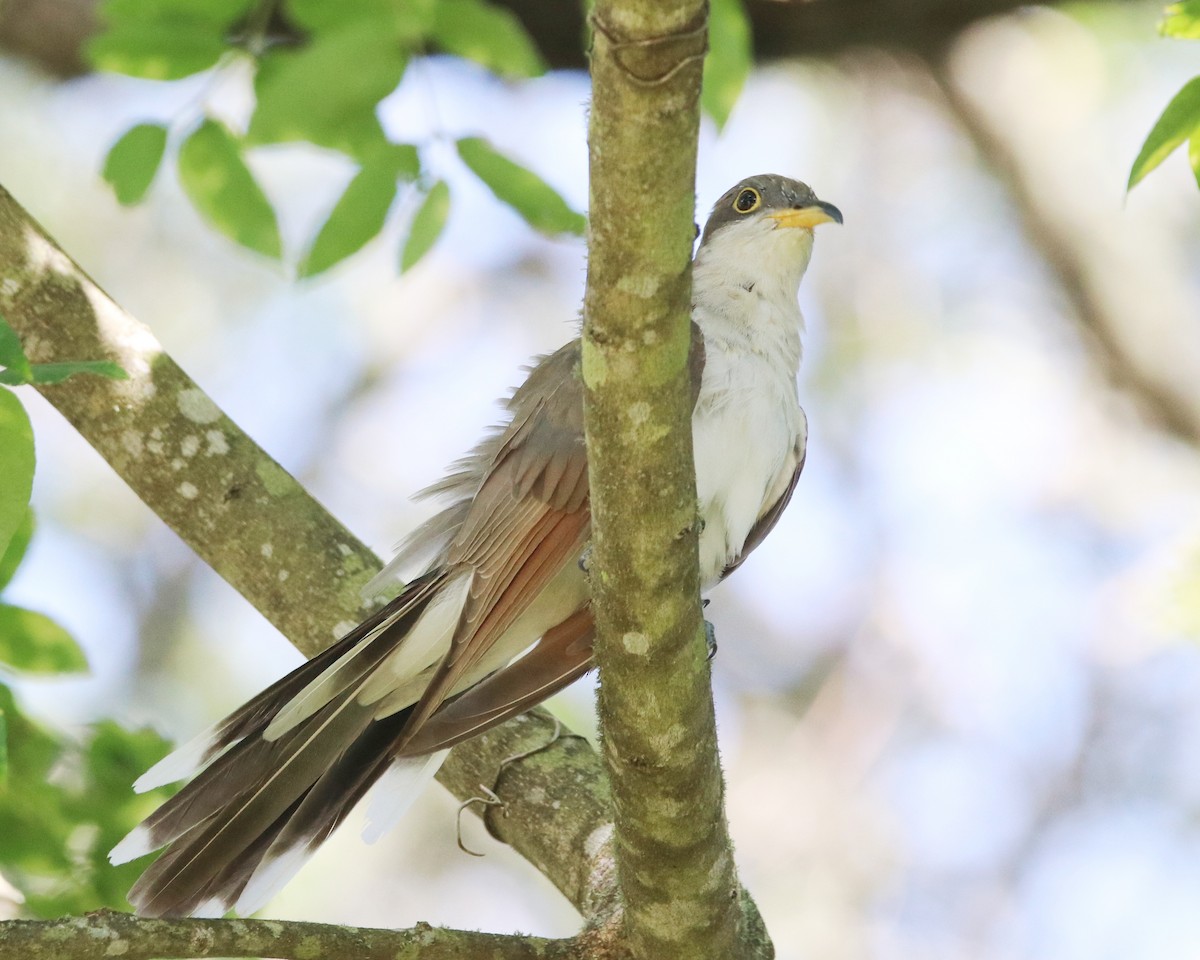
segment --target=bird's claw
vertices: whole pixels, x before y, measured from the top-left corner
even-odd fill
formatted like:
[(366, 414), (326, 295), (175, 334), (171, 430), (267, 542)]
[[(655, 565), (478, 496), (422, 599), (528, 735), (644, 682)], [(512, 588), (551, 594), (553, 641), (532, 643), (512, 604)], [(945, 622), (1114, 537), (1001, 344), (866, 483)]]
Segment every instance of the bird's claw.
[[(704, 629), (707, 652), (707, 660), (710, 661), (715, 657), (718, 647), (715, 634), (715, 628), (711, 621), (704, 619)], [(704, 604), (707, 605), (707, 600)]]

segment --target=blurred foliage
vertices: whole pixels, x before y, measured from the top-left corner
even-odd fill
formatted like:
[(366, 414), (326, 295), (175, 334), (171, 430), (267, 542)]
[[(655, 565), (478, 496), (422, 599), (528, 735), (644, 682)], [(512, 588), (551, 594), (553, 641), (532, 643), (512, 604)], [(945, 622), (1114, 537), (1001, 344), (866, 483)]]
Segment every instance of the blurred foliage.
[[(275, 212), (243, 158), (246, 148), (299, 141), (345, 154), (361, 166), (302, 257), (297, 273), (304, 277), (318, 275), (353, 254), (383, 230), (400, 184), (425, 180), (424, 218), (412, 226), (399, 261), (408, 268), (433, 246), (448, 212), (449, 193), (424, 168), (416, 146), (390, 142), (377, 117), (378, 104), (398, 87), (411, 58), (434, 50), (469, 59), (506, 80), (541, 75), (546, 68), (531, 39), (513, 13), (483, 0), (354, 0), (335, 4), (305, 0), (254, 3), (230, 0), (209, 4), (196, 0), (106, 0), (101, 10), (107, 28), (90, 43), (89, 54), (96, 67), (147, 79), (172, 80), (223, 67), (235, 58), (250, 61), (254, 71), (254, 105), (244, 135), (208, 116), (177, 134), (172, 124), (139, 124), (115, 142), (103, 171), (121, 203), (137, 203), (146, 195), (170, 139), (177, 138), (180, 176), (192, 203), (211, 225), (243, 246), (277, 260), (283, 254)], [(480, 174), (494, 193), (534, 226), (550, 234), (582, 234), (585, 221), (555, 191), (523, 167), (489, 149)], [(277, 15), (302, 39), (281, 44), (268, 39), (268, 27)]]
[[(1152, 128), (1131, 168), (1127, 189), (1131, 189), (1180, 146), (1187, 141), (1189, 162), (1200, 186), (1200, 75), (1189, 81), (1170, 102)], [(1181, 39), (1200, 39), (1200, 0), (1183, 0), (1167, 7), (1158, 28), (1163, 35)]]
[[(353, 254), (384, 230), (401, 184), (412, 185), (422, 196), (398, 258), (401, 270), (412, 268), (435, 244), (448, 215), (450, 194), (415, 145), (390, 142), (379, 121), (376, 108), (400, 85), (411, 59), (434, 51), (470, 60), (507, 82), (544, 74), (546, 64), (519, 19), (511, 11), (484, 0), (212, 0), (104, 0), (101, 11), (106, 28), (92, 40), (87, 51), (96, 68), (151, 80), (170, 81), (248, 61), (254, 73), (254, 103), (244, 134), (210, 117), (136, 125), (119, 138), (109, 152), (102, 173), (123, 205), (144, 200), (170, 142), (177, 144), (179, 173), (193, 205), (211, 225), (242, 246), (274, 259), (282, 257), (276, 214), (245, 161), (245, 150), (279, 143), (306, 143), (345, 154), (361, 167), (299, 260), (300, 277), (317, 276)], [(582, 235), (587, 222), (545, 181), (475, 136), (459, 141), (459, 154), (466, 166), (534, 228), (549, 235)], [(703, 106), (719, 127), (725, 123), (753, 65), (750, 31), (741, 0), (714, 0), (711, 10), (710, 49), (704, 73)]]
[[(21, 712), (6, 684), (0, 686), (0, 872), (23, 893), (30, 910), (41, 917), (125, 905), (124, 893), (139, 868), (112, 868), (105, 854), (154, 805), (155, 799), (135, 797), (128, 786), (136, 775), (165, 752), (166, 744), (153, 733), (128, 733), (109, 723), (98, 725), (84, 743), (40, 727)], [(34, 439), (28, 415), (16, 394), (0, 385), (0, 592), (10, 583), (26, 553), (34, 531), (34, 519), (29, 504), (35, 465)], [(0, 672), (53, 676), (87, 670), (83, 652), (67, 631), (45, 615), (0, 602)], [(13, 385), (57, 382), (83, 372), (124, 379), (126, 373), (110, 361), (45, 364), (30, 363), (13, 329), (0, 317), (0, 383)]]
[(411, 227), (401, 255), (401, 270), (405, 271), (417, 263), (436, 242), (445, 225), (448, 216), (450, 204), (450, 191), (446, 182), (438, 180), (428, 191), (413, 218)]
[(8, 687), (0, 682), (0, 711), (7, 723), (7, 777), (0, 790), (0, 873), (24, 895), (27, 913), (41, 918), (81, 913), (103, 907), (127, 909), (126, 892), (145, 866), (139, 862), (112, 867), (106, 853), (169, 794), (165, 789), (138, 796), (130, 788), (131, 781), (167, 752), (167, 743), (151, 731), (128, 732), (108, 721), (94, 725), (83, 741), (43, 727), (22, 714)]
[(719, 130), (723, 128), (749, 76), (753, 60), (751, 28), (741, 0), (711, 0), (709, 15), (710, 50), (704, 65), (702, 96), (702, 110), (714, 120)]

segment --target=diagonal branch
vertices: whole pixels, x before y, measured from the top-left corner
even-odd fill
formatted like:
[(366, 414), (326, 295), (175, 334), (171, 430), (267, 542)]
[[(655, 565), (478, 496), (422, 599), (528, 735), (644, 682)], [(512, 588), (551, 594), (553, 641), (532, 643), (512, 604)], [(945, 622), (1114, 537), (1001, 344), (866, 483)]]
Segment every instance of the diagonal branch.
[[(956, 77), (948, 55), (929, 60), (929, 69), (949, 111), (1008, 190), (1018, 210), (1029, 241), (1048, 263), (1073, 309), (1074, 317), (1109, 382), (1132, 397), (1143, 415), (1158, 428), (1193, 447), (1200, 446), (1200, 395), (1194, 376), (1194, 357), (1189, 344), (1177, 340), (1178, 332), (1192, 329), (1191, 304), (1178, 304), (1164, 294), (1158, 277), (1146, 273), (1147, 259), (1135, 244), (1110, 241), (1123, 233), (1114, 229), (1107, 208), (1068, 202), (1033, 154), (1023, 149), (1002, 109), (967, 91)], [(1085, 175), (1062, 162), (1074, 178)], [(1039, 156), (1055, 156), (1043, 146)]]
[[(83, 377), (39, 389), (157, 515), (307, 655), (318, 651), (359, 615), (359, 587), (379, 569), (378, 560), (240, 429), (165, 353), (149, 330), (116, 305), (54, 242), (6, 191), (0, 188), (0, 309), (35, 361), (113, 359), (132, 375), (126, 382)], [(505, 759), (544, 746), (554, 738), (555, 722), (543, 711), (535, 711), (454, 749), (437, 778), (462, 800), (480, 794), (480, 785), (497, 790), (505, 806), (486, 818), (495, 835), (532, 861), (575, 906), (595, 921), (612, 911), (613, 899), (608, 792), (596, 753), (579, 738), (562, 737), (550, 748), (506, 766)]]

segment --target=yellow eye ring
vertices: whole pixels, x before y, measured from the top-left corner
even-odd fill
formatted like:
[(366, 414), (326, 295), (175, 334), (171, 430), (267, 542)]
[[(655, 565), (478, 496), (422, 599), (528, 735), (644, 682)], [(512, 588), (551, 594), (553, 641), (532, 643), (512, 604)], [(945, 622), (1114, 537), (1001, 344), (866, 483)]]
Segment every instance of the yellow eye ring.
[(748, 187), (739, 191), (733, 202), (733, 207), (738, 213), (745, 214), (751, 213), (759, 208), (761, 204), (761, 196), (758, 191), (753, 188)]

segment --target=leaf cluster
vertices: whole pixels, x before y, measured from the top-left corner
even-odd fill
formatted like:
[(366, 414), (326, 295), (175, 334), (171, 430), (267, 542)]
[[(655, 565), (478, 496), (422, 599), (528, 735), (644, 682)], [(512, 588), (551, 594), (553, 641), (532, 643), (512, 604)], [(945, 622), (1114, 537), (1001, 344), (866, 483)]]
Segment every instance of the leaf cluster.
[[(359, 167), (298, 261), (301, 277), (318, 275), (359, 250), (383, 230), (402, 186), (418, 195), (398, 261), (401, 270), (414, 266), (435, 244), (449, 215), (450, 193), (445, 181), (430, 172), (418, 145), (391, 141), (378, 118), (379, 104), (397, 89), (414, 57), (436, 51), (472, 60), (505, 81), (543, 74), (546, 66), (521, 24), (510, 11), (483, 0), (340, 0), (290, 0), (280, 5), (249, 0), (152, 0), (106, 0), (101, 10), (107, 28), (90, 43), (89, 54), (96, 67), (150, 80), (171, 81), (205, 72), (219, 72), (237, 60), (248, 62), (253, 72), (254, 105), (244, 133), (207, 114), (177, 130), (167, 122), (145, 122), (128, 129), (109, 151), (102, 172), (122, 204), (136, 204), (146, 197), (173, 139), (177, 142), (178, 177), (194, 206), (211, 225), (242, 246), (276, 260), (284, 256), (276, 212), (246, 160), (249, 150), (283, 143), (305, 143), (344, 154)], [(466, 166), (530, 224), (547, 235), (582, 234), (586, 223), (547, 182), (473, 136), (457, 142)], [(265, 30), (271, 16), (284, 17), (297, 43), (275, 43)]]
[[(167, 744), (153, 732), (127, 732), (110, 722), (99, 723), (84, 742), (40, 725), (23, 713), (4, 680), (6, 675), (47, 678), (87, 671), (87, 660), (74, 638), (59, 624), (41, 613), (0, 601), (0, 825), (0, 872), (21, 891), (31, 912), (44, 917), (125, 904), (124, 893), (139, 868), (109, 867), (105, 853), (153, 807), (154, 799), (132, 795), (128, 784), (140, 771), (166, 752)], [(14, 577), (30, 545), (36, 523), (29, 504), (35, 467), (34, 438), (29, 418), (17, 394), (0, 385), (0, 595)], [(110, 360), (41, 364), (30, 363), (14, 330), (0, 317), (0, 384), (56, 384), (71, 376), (85, 373), (123, 380), (127, 374)]]

